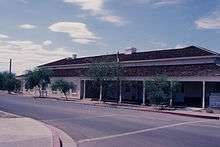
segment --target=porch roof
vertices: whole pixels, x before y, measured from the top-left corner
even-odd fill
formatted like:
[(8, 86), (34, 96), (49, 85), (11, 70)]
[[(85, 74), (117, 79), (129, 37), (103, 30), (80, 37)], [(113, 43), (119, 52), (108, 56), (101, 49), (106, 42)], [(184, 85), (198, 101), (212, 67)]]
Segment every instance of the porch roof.
[[(153, 66), (145, 66), (127, 67), (123, 67), (121, 70), (121, 76), (130, 77), (149, 77), (163, 74), (164, 75), (170, 76), (173, 77), (178, 77), (197, 76), (215, 76), (213, 77), (219, 76), (220, 78), (220, 66), (215, 64), (192, 64), (188, 65), (173, 65)], [(88, 68), (76, 68), (74, 69), (53, 69), (53, 76), (56, 77), (83, 77), (88, 76)]]

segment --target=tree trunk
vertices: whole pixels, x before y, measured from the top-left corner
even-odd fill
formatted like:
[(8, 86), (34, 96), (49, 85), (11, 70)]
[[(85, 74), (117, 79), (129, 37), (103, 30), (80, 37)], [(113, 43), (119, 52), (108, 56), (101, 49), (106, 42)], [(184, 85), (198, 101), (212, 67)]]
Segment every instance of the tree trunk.
[(67, 102), (68, 100), (68, 98), (65, 92), (64, 95)]

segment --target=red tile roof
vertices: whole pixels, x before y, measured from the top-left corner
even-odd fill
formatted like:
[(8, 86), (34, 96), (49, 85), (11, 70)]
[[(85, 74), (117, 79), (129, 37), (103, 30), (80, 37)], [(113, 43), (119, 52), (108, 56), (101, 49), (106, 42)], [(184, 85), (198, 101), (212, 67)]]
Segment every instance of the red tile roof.
[[(127, 61), (150, 60), (157, 59), (174, 58), (185, 57), (204, 56), (208, 56), (217, 55), (216, 53), (209, 51), (208, 50), (193, 46), (188, 46), (190, 47), (187, 47), (179, 49), (175, 49), (159, 50), (154, 51), (140, 52), (129, 54), (119, 54), (119, 57), (120, 61)], [(112, 54), (110, 55), (94, 56), (90, 57), (76, 58), (77, 59), (68, 58), (62, 59), (57, 61), (42, 65), (39, 67), (48, 66), (64, 65), (75, 64), (91, 63), (98, 62), (112, 62), (117, 60), (117, 56), (116, 54)]]

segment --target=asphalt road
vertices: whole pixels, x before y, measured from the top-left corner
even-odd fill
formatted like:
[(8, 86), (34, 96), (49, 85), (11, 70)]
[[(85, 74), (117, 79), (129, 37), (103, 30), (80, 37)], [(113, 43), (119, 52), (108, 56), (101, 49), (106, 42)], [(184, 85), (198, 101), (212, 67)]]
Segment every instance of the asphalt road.
[(194, 118), (148, 112), (142, 112), (131, 110), (127, 110), (115, 108), (106, 108), (80, 104), (72, 102), (68, 102), (44, 99), (35, 99), (26, 97), (6, 96), (0, 96), (0, 110), (9, 112), (24, 116), (30, 117), (47, 123), (61, 129), (71, 136), (76, 141), (80, 147), (197, 147), (220, 147), (220, 121)]

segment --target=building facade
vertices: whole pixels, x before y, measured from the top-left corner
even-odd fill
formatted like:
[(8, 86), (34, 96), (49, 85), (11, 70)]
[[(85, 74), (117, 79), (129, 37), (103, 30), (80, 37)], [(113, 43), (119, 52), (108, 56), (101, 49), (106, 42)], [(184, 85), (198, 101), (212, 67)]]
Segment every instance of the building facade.
[[(69, 97), (81, 99), (90, 98), (96, 98), (101, 100), (143, 104), (147, 104), (149, 100), (148, 101), (145, 85), (145, 81), (150, 80), (154, 77), (160, 75), (166, 75), (170, 81), (178, 81), (182, 83), (181, 91), (176, 95), (175, 102), (179, 104), (194, 107), (208, 107), (211, 105), (219, 105), (220, 100), (220, 55), (217, 53), (203, 48), (192, 46), (183, 48), (177, 49), (170, 49), (153, 51), (143, 52), (137, 52), (133, 49), (128, 53), (115, 54), (78, 58), (75, 56), (71, 58), (67, 58), (39, 66), (39, 68), (46, 68), (52, 70), (53, 73), (52, 82), (61, 79), (68, 81), (75, 85), (73, 90), (72, 88), (70, 92)], [(117, 78), (104, 81), (102, 86), (94, 86), (94, 82), (88, 75), (88, 71), (91, 64), (102, 62), (119, 62), (122, 72), (119, 79), (120, 80), (119, 84)], [(58, 92), (48, 90), (50, 96), (59, 96)], [(117, 91), (118, 83), (120, 87), (119, 93), (115, 92)], [(100, 95), (100, 88), (102, 88), (102, 92)]]

